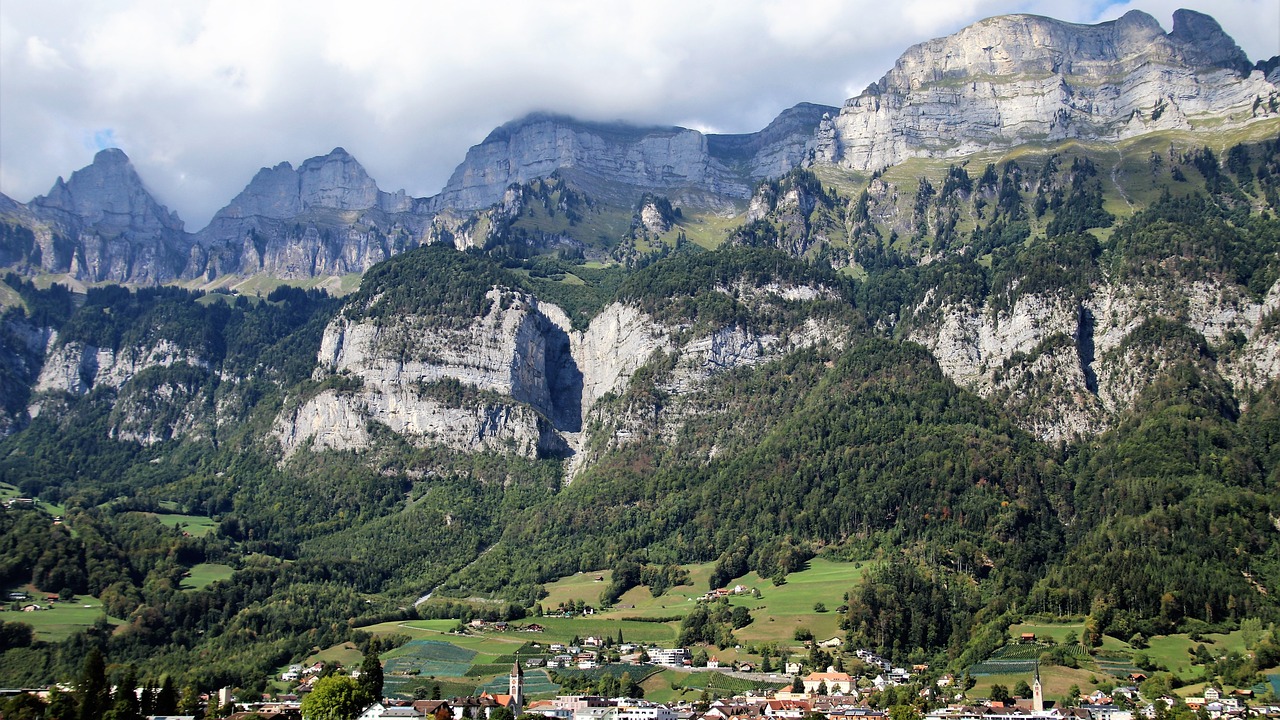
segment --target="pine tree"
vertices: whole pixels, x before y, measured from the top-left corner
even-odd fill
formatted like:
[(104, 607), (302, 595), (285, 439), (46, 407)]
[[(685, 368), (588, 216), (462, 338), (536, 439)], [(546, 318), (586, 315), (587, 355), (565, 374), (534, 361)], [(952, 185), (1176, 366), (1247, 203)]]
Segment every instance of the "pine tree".
[(367, 646), (361, 666), (359, 681), (361, 688), (372, 698), (379, 700), (383, 697), (384, 675), (382, 665), (379, 659), (380, 643), (376, 637), (370, 640)]
[(151, 714), (160, 715), (172, 715), (178, 713), (178, 693), (171, 675), (166, 674), (161, 677), (161, 685), (156, 694)]
[(111, 708), (103, 717), (107, 720), (142, 720), (142, 713), (137, 694), (137, 678), (134, 670), (129, 668), (119, 682), (112, 703)]
[(143, 716), (155, 714), (154, 710), (156, 698), (158, 690), (152, 681), (148, 680), (143, 690), (140, 706)]
[(109, 708), (111, 700), (105, 672), (105, 660), (101, 652), (97, 647), (93, 647), (85, 657), (77, 687), (80, 720), (101, 720)]

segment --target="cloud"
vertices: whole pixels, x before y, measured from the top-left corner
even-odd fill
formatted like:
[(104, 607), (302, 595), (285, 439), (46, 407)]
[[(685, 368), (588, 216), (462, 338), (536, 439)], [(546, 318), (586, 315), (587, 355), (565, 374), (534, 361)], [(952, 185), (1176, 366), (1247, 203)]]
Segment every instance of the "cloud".
[(1272, 0), (1144, 0), (1064, 4), (1050, 0), (912, 0), (897, 4), (871, 0), (661, 0), (623, 4), (586, 1), (427, 3), (406, 0), (354, 3), (330, 0), (261, 2), (131, 0), (95, 6), (93, 14), (71, 0), (49, 0), (39, 3), (0, 3), (0, 191), (24, 201), (47, 190), (55, 179), (89, 163), (100, 140), (116, 143), (128, 153), (155, 194), (197, 229), (248, 182), (258, 168), (321, 154), (340, 144), (357, 157), (384, 189), (427, 195), (438, 192), (469, 146), (478, 142), (495, 126), (533, 110), (553, 110), (590, 119), (672, 124), (742, 133), (760, 129), (782, 110), (801, 101), (838, 105), (880, 77), (907, 46), (952, 32), (982, 17), (1010, 12), (1040, 12), (1078, 23), (1108, 19), (1136, 6), (1150, 11), (1168, 28), (1174, 4), (1187, 4), (1215, 15), (1252, 56), (1280, 54), (1280, 7)]

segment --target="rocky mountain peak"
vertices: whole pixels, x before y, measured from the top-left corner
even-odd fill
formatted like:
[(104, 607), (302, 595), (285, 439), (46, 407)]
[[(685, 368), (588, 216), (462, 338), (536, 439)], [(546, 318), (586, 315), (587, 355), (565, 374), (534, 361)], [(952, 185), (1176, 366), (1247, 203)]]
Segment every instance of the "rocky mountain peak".
[(951, 35), (911, 46), (882, 78), (857, 97), (848, 100), (837, 118), (820, 126), (815, 158), (863, 171), (884, 168), (914, 156), (956, 157), (992, 148), (1077, 138), (1094, 141), (1113, 141), (1157, 130), (1194, 129), (1200, 121), (1240, 126), (1265, 116), (1257, 101), (1275, 97), (1280, 90), (1258, 74), (1251, 74), (1247, 56), (1211, 17), (1183, 9), (1174, 16), (1174, 30), (1167, 35), (1153, 16), (1134, 10), (1116, 20), (1088, 26), (1032, 15), (1007, 15), (980, 21)]
[(1212, 17), (1189, 9), (1178, 9), (1173, 16), (1173, 26), (1169, 37), (1183, 46), (1194, 61), (1201, 65), (1236, 70), (1246, 75), (1251, 65), (1249, 58), (1245, 53)]
[(214, 221), (255, 217), (278, 219), (293, 218), (311, 209), (358, 210), (377, 208), (391, 212), (406, 211), (413, 202), (401, 192), (393, 194), (382, 192), (360, 163), (342, 147), (336, 147), (326, 155), (309, 158), (295, 170), (289, 162), (283, 162), (272, 168), (262, 168), (239, 195), (217, 213)]
[(116, 147), (99, 151), (90, 165), (76, 171), (65, 182), (60, 176), (47, 195), (35, 198), (31, 204), (33, 208), (63, 220), (73, 219), (104, 232), (117, 234), (130, 230), (153, 232), (164, 231), (182, 232), (183, 224), (177, 215), (158, 203), (147, 189), (125, 153)]

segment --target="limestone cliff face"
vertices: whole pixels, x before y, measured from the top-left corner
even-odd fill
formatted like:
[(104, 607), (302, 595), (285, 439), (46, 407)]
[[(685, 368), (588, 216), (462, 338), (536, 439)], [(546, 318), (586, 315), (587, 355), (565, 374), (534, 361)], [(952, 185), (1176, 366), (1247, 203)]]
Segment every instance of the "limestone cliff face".
[(390, 213), (405, 212), (412, 209), (412, 200), (402, 191), (393, 194), (381, 191), (359, 162), (340, 146), (324, 156), (313, 157), (305, 161), (295, 170), (288, 161), (271, 168), (262, 168), (244, 190), (216, 215), (220, 218), (235, 219), (254, 217), (289, 219), (315, 207), (337, 210), (363, 210), (374, 208)]
[(533, 115), (497, 128), (480, 144), (471, 148), (438, 197), (433, 199), (437, 206), (473, 211), (498, 202), (508, 185), (548, 176), (561, 169), (579, 184), (591, 184), (608, 193), (607, 185), (620, 185), (643, 190), (662, 190), (682, 186), (700, 188), (712, 193), (741, 197), (750, 191), (745, 181), (709, 159), (706, 137), (696, 131), (679, 128), (638, 128), (627, 126), (586, 123), (559, 116)]
[(1022, 295), (1008, 308), (948, 302), (921, 314), (926, 318), (908, 332), (908, 337), (930, 349), (944, 372), (958, 384), (997, 401), (1017, 416), (1026, 428), (1046, 440), (1069, 439), (1077, 434), (1086, 435), (1110, 427), (1117, 413), (1130, 408), (1137, 395), (1174, 363), (1196, 353), (1175, 343), (1142, 341), (1141, 330), (1155, 319), (1181, 324), (1216, 348), (1237, 333), (1244, 343), (1234, 351), (1220, 353), (1205, 362), (1241, 390), (1256, 388), (1280, 376), (1277, 347), (1276, 308), (1280, 308), (1280, 282), (1273, 286), (1262, 303), (1251, 300), (1235, 286), (1205, 281), (1183, 287), (1103, 283), (1083, 300), (1063, 294)]
[(99, 386), (119, 388), (138, 374), (150, 368), (171, 366), (181, 364), (208, 369), (209, 365), (195, 353), (182, 347), (170, 340), (160, 340), (148, 347), (125, 347), (117, 351), (110, 348), (101, 348), (77, 342), (59, 343), (56, 333), (51, 333), (46, 358), (34, 388), (35, 392), (60, 392), (83, 396)]
[(614, 302), (604, 309), (590, 324), (585, 332), (571, 334), (573, 356), (582, 372), (582, 407), (585, 415), (603, 395), (622, 391), (635, 372), (659, 351), (664, 352), (674, 347), (668, 330), (634, 306)]
[(435, 209), (477, 210), (500, 201), (507, 186), (549, 176), (557, 171), (591, 193), (631, 202), (648, 191), (703, 202), (715, 197), (746, 198), (757, 180), (781, 174), (805, 161), (813, 147), (813, 133), (822, 114), (835, 109), (806, 104), (787, 111), (762, 132), (746, 135), (708, 135), (677, 127), (645, 127), (585, 122), (562, 116), (535, 114), (497, 128), (480, 144), (471, 148), (441, 193), (430, 201)]
[(1117, 20), (1087, 27), (1025, 14), (983, 20), (952, 35), (912, 46), (885, 76), (854, 99), (818, 130), (817, 160), (863, 171), (883, 168), (915, 156), (952, 157), (988, 148), (1071, 138), (1115, 140), (1159, 129), (1187, 129), (1210, 117), (1229, 124), (1243, 124), (1269, 112), (1268, 102), (1278, 90), (1260, 71), (1250, 72), (1248, 58), (1210, 17), (1182, 9), (1174, 15), (1174, 30), (1166, 35), (1152, 16), (1134, 10)]
[[(382, 425), (418, 444), (442, 444), (462, 450), (490, 450), (532, 457), (577, 455), (570, 474), (589, 458), (588, 446), (605, 447), (637, 436), (633, 426), (658, 412), (635, 405), (621, 415), (603, 400), (626, 395), (638, 370), (654, 363), (662, 365), (660, 388), (671, 400), (660, 414), (665, 434), (671, 434), (699, 412), (682, 404), (727, 370), (758, 365), (796, 349), (825, 341), (840, 342), (845, 328), (812, 320), (783, 332), (761, 332), (734, 325), (690, 333), (688, 328), (661, 324), (633, 305), (617, 302), (603, 309), (584, 331), (574, 331), (562, 309), (510, 290), (496, 287), (490, 291), (487, 314), (456, 325), (425, 317), (353, 320), (340, 315), (325, 330), (314, 376), (320, 388), (295, 402), (277, 418), (274, 431), (287, 455), (303, 449), (363, 449), (375, 442), (370, 427)], [(749, 303), (775, 298), (810, 300), (824, 295), (820, 288), (774, 286), (718, 288)]]
[[(370, 441), (363, 429), (370, 421), (380, 423), (419, 442), (436, 441), (464, 449), (509, 447), (526, 456), (562, 453), (564, 447), (556, 428), (575, 431), (580, 423), (580, 410), (573, 398), (581, 393), (581, 375), (574, 370), (567, 334), (543, 312), (535, 299), (494, 288), (490, 293), (489, 313), (461, 327), (447, 327), (428, 317), (404, 317), (381, 323), (371, 320), (353, 321), (341, 316), (326, 328), (318, 358), (317, 379), (346, 376), (358, 380), (358, 390), (325, 390), (277, 422), (277, 433), (290, 454), (312, 437), (319, 447), (360, 448)], [(474, 398), (468, 393), (451, 408), (447, 397), (447, 380), (484, 394)], [(564, 317), (556, 308), (548, 313)]]
[[(596, 396), (601, 400), (584, 406), (588, 411), (585, 424), (588, 434), (581, 445), (581, 452), (568, 472), (570, 477), (600, 454), (612, 448), (648, 439), (671, 443), (686, 426), (720, 407), (713, 390), (716, 381), (735, 369), (758, 367), (794, 351), (826, 343), (838, 348), (845, 344), (849, 327), (834, 319), (820, 320), (809, 318), (781, 332), (765, 331), (735, 324), (699, 330), (681, 324), (658, 326), (647, 320), (639, 325), (645, 357), (630, 353), (621, 357), (635, 357), (625, 379), (620, 372), (610, 395)], [(757, 311), (777, 300), (802, 301), (829, 299), (835, 296), (824, 288), (778, 283), (755, 286), (741, 283), (717, 287), (714, 291), (738, 298), (748, 312)], [(643, 378), (636, 380), (636, 371), (645, 368)]]
[(621, 390), (634, 372), (657, 350), (668, 347), (662, 328), (634, 308), (616, 304), (605, 309), (584, 332), (569, 331), (569, 319), (558, 307), (494, 288), (488, 314), (460, 327), (446, 327), (432, 318), (406, 317), (383, 323), (339, 317), (325, 330), (315, 378), (355, 386), (322, 390), (277, 420), (276, 433), (289, 455), (302, 447), (360, 449), (370, 445), (369, 422), (379, 423), (419, 444), (438, 443), (465, 450), (487, 449), (532, 457), (570, 454), (581, 430), (584, 413), (604, 394)]
[(111, 438), (148, 445), (180, 437), (197, 440), (211, 436), (214, 419), (207, 395), (213, 370), (208, 362), (196, 353), (170, 340), (161, 339), (145, 346), (128, 346), (118, 349), (96, 347), (79, 342), (60, 342), (56, 333), (46, 330), (47, 348), (26, 414), (30, 417), (37, 417), (47, 405), (57, 406), (66, 395), (83, 396), (99, 388), (108, 388), (116, 393), (109, 419), (108, 430)]

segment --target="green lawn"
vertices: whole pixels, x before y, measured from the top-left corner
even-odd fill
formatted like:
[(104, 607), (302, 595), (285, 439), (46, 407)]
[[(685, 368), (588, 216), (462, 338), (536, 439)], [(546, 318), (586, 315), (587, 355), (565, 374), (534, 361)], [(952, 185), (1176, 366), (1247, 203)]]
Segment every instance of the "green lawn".
[[(654, 643), (660, 645), (669, 645), (674, 642), (678, 623), (656, 623), (620, 620), (618, 612), (605, 615), (569, 618), (532, 618), (528, 620), (542, 624), (546, 629), (539, 640), (543, 642), (568, 642), (575, 635), (581, 638), (589, 636), (611, 636), (616, 638), (620, 629), (625, 642), (642, 643)], [(528, 634), (520, 633), (525, 639), (529, 639)]]
[[(8, 609), (0, 610), (0, 620), (7, 622), (21, 622), (33, 626), (37, 640), (49, 642), (61, 642), (77, 632), (90, 627), (105, 614), (101, 602), (91, 596), (78, 596), (71, 602), (63, 602), (49, 603), (41, 593), (32, 593), (32, 602), (52, 609), (30, 612), (13, 611)], [(107, 618), (110, 625), (121, 625), (123, 621), (116, 618)]]
[[(598, 605), (600, 594), (611, 579), (611, 570), (592, 573), (579, 573), (564, 578), (546, 586), (547, 596), (538, 602), (547, 612), (563, 603), (569, 603), (580, 599), (592, 606)], [(598, 576), (603, 580), (595, 580)]]
[(347, 642), (331, 647), (309, 657), (305, 664), (309, 665), (321, 660), (327, 664), (336, 662), (347, 668), (358, 667), (363, 659), (363, 655), (354, 643)]
[(181, 589), (188, 590), (204, 588), (216, 581), (230, 579), (235, 569), (228, 565), (209, 563), (201, 563), (192, 567), (181, 585)]
[(377, 635), (398, 634), (407, 635), (414, 640), (432, 640), (443, 641), (479, 654), (494, 657), (512, 653), (527, 641), (537, 641), (554, 642), (555, 640), (541, 638), (540, 634), (509, 631), (505, 633), (475, 633), (464, 635), (455, 635), (449, 632), (459, 621), (446, 619), (444, 620), (418, 620), (402, 622), (395, 621), (366, 626), (360, 629)]

